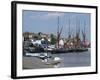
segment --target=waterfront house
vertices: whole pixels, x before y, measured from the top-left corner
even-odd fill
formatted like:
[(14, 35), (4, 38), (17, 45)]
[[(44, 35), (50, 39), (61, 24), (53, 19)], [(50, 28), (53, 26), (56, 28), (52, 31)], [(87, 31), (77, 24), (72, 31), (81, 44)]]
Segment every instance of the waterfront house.
[(61, 39), (59, 41), (59, 48), (63, 48), (64, 46), (64, 41), (65, 40)]

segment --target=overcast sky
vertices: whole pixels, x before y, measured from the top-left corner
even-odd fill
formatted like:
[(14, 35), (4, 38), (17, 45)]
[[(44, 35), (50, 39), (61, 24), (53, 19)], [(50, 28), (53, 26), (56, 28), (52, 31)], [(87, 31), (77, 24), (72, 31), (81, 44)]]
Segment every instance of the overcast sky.
[(64, 37), (68, 38), (66, 37), (68, 37), (69, 27), (69, 21), (70, 23), (70, 30), (71, 34), (74, 34), (75, 35), (77, 27), (78, 28), (80, 28), (80, 36), (82, 37), (82, 33), (81, 31), (84, 30), (85, 27), (86, 36), (87, 40), (91, 41), (90, 40), (90, 28), (91, 30), (90, 26), (91, 14), (87, 13), (81, 13), (75, 12), (77, 13), (67, 12), (53, 12), (49, 11), (51, 12), (43, 11), (37, 11), (31, 10), (33, 11), (29, 10), (23, 10), (22, 18), (23, 20), (22, 19), (23, 32), (29, 31), (27, 32), (32, 32), (36, 33), (41, 32), (45, 33), (50, 34), (52, 33), (56, 35), (57, 34), (58, 20), (58, 15), (59, 17), (59, 25), (60, 29), (62, 26), (63, 28), (61, 36)]

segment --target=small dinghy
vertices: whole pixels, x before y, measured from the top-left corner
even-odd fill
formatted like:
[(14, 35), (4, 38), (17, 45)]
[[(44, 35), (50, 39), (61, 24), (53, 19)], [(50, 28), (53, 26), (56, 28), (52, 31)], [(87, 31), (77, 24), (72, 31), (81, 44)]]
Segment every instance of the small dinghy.
[(44, 61), (45, 64), (48, 65), (56, 65), (61, 62), (61, 59), (58, 57), (56, 57), (52, 59), (50, 58), (49, 60), (49, 58)]

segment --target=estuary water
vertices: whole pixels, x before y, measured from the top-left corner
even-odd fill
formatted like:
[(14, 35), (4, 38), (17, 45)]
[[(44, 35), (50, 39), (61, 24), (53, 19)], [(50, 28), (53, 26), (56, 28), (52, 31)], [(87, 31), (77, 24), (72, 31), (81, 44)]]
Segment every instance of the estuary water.
[(79, 52), (67, 53), (53, 54), (54, 57), (58, 57), (61, 58), (61, 63), (59, 63), (58, 67), (76, 67), (89, 66), (91, 65), (91, 54), (90, 50), (83, 52)]
[(82, 52), (78, 52), (66, 53), (52, 54), (53, 57), (58, 57), (62, 60), (61, 61), (59, 64), (55, 65), (46, 65), (43, 61), (42, 63), (42, 59), (35, 57), (29, 56), (31, 57), (25, 56), (23, 56), (23, 69), (34, 69), (49, 68), (56, 68), (71, 67), (78, 67), (91, 66), (91, 53), (89, 49), (88, 51)]

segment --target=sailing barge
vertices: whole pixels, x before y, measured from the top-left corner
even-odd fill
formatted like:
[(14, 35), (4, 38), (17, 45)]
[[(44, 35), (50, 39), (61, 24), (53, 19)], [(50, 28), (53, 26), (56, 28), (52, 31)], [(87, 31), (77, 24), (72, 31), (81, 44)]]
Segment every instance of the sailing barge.
[(75, 49), (58, 49), (50, 50), (46, 50), (43, 52), (47, 52), (56, 53), (64, 53), (77, 52), (81, 52), (88, 51), (88, 48), (79, 48)]
[(69, 20), (69, 27), (68, 38), (64, 44), (62, 49), (61, 45), (59, 44), (61, 37), (61, 35), (63, 27), (61, 27), (60, 31), (59, 28), (59, 16), (58, 18), (58, 23), (57, 36), (57, 45), (55, 49), (51, 50), (47, 50), (48, 52), (55, 53), (63, 53), (76, 52), (81, 52), (88, 51), (89, 46), (90, 48), (90, 43), (86, 41), (86, 39), (85, 28), (86, 24), (84, 20), (84, 30), (82, 32), (83, 40), (80, 39), (80, 21), (76, 20), (77, 21), (76, 24), (76, 36), (74, 37), (75, 36), (72, 37), (70, 29), (70, 17)]
[[(77, 52), (81, 52), (88, 51), (88, 48), (90, 48), (90, 43), (86, 41), (86, 39), (85, 28), (86, 24), (84, 20), (84, 30), (81, 31), (82, 33), (82, 39), (80, 38), (80, 22), (76, 20), (76, 26), (75, 24), (76, 28), (76, 32), (74, 36), (73, 34), (75, 33), (72, 34), (71, 29), (70, 31), (71, 27), (70, 29), (71, 25), (69, 24), (71, 24), (70, 19), (69, 17), (68, 23), (68, 27), (69, 29), (68, 34), (68, 38), (64, 38), (65, 40), (64, 42), (62, 38), (61, 39), (61, 34), (63, 30), (63, 27), (60, 28), (59, 23), (59, 15), (57, 19), (58, 21), (57, 32), (56, 41), (54, 45), (56, 47), (53, 48), (48, 46), (50, 46), (53, 44), (47, 44), (47, 41), (46, 44), (42, 44), (41, 40), (37, 40), (39, 41), (39, 44), (35, 42), (36, 43), (32, 42), (31, 43), (33, 46), (34, 44), (34, 49), (32, 45), (30, 48), (27, 44), (28, 47), (24, 47), (24, 52), (27, 53), (25, 52), (36, 53), (42, 53), (46, 52), (57, 53), (62, 53)], [(35, 43), (39, 45), (37, 47), (36, 45), (35, 47)]]

